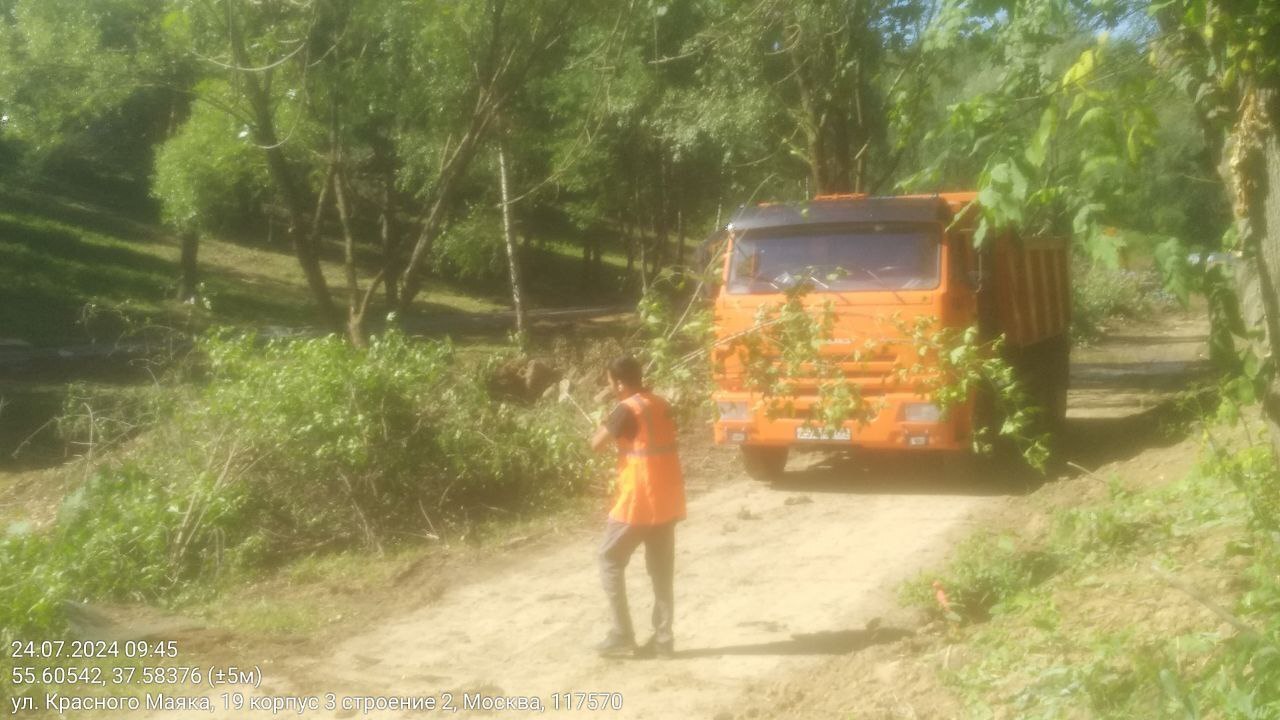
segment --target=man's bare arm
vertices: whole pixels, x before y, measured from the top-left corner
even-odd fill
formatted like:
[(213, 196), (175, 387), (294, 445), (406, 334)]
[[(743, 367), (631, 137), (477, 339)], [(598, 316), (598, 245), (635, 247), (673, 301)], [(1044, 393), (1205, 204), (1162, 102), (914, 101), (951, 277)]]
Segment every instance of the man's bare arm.
[(596, 431), (591, 440), (591, 446), (593, 450), (598, 452), (604, 450), (612, 437), (608, 429), (601, 425)]

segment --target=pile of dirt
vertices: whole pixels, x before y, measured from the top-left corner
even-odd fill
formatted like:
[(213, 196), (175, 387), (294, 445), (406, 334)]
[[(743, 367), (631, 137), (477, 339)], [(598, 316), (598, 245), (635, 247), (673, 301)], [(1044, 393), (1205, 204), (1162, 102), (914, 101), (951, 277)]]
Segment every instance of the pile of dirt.
[(544, 396), (550, 388), (558, 383), (563, 377), (564, 373), (541, 359), (521, 357), (509, 360), (499, 365), (488, 379), (489, 393), (496, 398), (514, 400), (525, 402), (533, 402)]

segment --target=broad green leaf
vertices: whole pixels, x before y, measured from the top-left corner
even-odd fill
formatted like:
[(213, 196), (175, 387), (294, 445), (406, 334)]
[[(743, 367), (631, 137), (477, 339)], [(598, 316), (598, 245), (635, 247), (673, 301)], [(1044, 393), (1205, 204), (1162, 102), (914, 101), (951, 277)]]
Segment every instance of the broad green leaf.
[(1042, 166), (1046, 158), (1048, 145), (1057, 128), (1058, 118), (1057, 106), (1051, 103), (1042, 114), (1038, 128), (1024, 154), (1029, 163), (1034, 167), (1038, 168)]

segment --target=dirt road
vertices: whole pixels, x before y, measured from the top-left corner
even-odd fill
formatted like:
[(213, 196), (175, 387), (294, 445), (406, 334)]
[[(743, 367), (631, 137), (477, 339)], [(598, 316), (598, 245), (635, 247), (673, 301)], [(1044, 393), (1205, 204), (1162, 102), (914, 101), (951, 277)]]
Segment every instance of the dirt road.
[[(770, 487), (740, 477), (715, 484), (692, 499), (677, 539), (677, 657), (663, 660), (603, 660), (590, 651), (606, 630), (603, 599), (594, 563), (596, 528), (583, 528), (549, 548), (527, 549), (495, 571), (481, 573), (406, 614), (390, 617), (344, 640), (322, 655), (264, 668), (265, 682), (251, 697), (314, 696), (321, 708), (303, 713), (307, 717), (416, 717), (424, 713), (394, 710), (365, 713), (342, 705), (347, 698), (450, 698), (463, 715), (467, 695), (518, 703), (535, 697), (545, 712), (502, 711), (498, 717), (718, 718), (765, 685), (817, 669), (824, 659), (904, 636), (904, 617), (892, 595), (900, 581), (942, 560), (951, 544), (1016, 486), (958, 475), (952, 467), (898, 460), (834, 462), (811, 456), (795, 464), (786, 483)], [(1095, 451), (1102, 446), (1087, 434), (1125, 438), (1114, 423), (1123, 421), (1106, 378), (1134, 379), (1116, 366), (1170, 359), (1170, 347), (1161, 347), (1152, 333), (1151, 342), (1125, 341), (1121, 353), (1085, 352), (1074, 376), (1081, 387), (1073, 396), (1078, 444)], [(650, 602), (643, 560), (638, 553), (627, 574), (637, 628), (644, 639)], [(607, 699), (623, 707), (594, 712), (556, 708), (556, 693), (617, 693)], [(1166, 338), (1199, 337), (1200, 325), (1160, 330)], [(1142, 401), (1128, 404), (1132, 415), (1156, 398), (1149, 382), (1141, 384)], [(213, 717), (269, 717), (269, 711), (216, 711)], [(1090, 431), (1088, 407), (1095, 403), (1099, 424)], [(1188, 340), (1185, 362), (1194, 362), (1198, 345)], [(331, 698), (337, 706), (333, 711), (322, 707)], [(686, 469), (696, 479), (700, 467)], [(288, 708), (279, 717), (298, 715)]]
[[(893, 607), (891, 591), (900, 580), (940, 558), (948, 543), (944, 542), (987, 497), (934, 491), (917, 494), (866, 492), (858, 484), (836, 483), (830, 472), (820, 467), (799, 474), (791, 486), (772, 488), (745, 480), (732, 482), (693, 500), (678, 536), (677, 615), (678, 656), (668, 660), (605, 660), (594, 657), (590, 647), (605, 635), (604, 603), (594, 565), (594, 535), (583, 532), (552, 552), (529, 557), (512, 571), (448, 591), (439, 601), (346, 640), (328, 655), (293, 669), (289, 677), (267, 675), (261, 694), (357, 696), (436, 696), (449, 691), (459, 706), (465, 693), (540, 697), (549, 717), (591, 715), (586, 712), (558, 712), (551, 705), (555, 692), (609, 692), (622, 694), (623, 710), (597, 716), (635, 718), (712, 717), (752, 684), (797, 671), (829, 654), (843, 653), (903, 634), (890, 625), (866, 629)], [(638, 631), (647, 630), (648, 582), (639, 554), (627, 573)], [(340, 711), (308, 713), (307, 717), (353, 717)], [(386, 712), (377, 717), (410, 717), (412, 713)]]

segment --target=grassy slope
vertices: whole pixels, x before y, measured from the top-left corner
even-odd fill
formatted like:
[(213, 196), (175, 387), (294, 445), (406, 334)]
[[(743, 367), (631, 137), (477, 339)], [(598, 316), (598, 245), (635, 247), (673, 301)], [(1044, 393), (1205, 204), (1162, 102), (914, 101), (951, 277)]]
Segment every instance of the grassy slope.
[[(285, 247), (246, 246), (215, 239), (202, 241), (200, 260), (202, 276), (212, 312), (196, 311), (170, 300), (175, 286), (178, 250), (173, 237), (105, 210), (12, 191), (0, 194), (0, 337), (41, 345), (82, 342), (99, 339), (95, 330), (111, 333), (119, 323), (97, 321), (85, 310), (90, 304), (102, 311), (118, 311), (135, 320), (148, 319), (166, 323), (193, 321), (198, 325), (218, 323), (252, 326), (309, 324), (315, 319), (295, 261)], [(468, 294), (434, 283), (419, 301), (423, 310), (453, 309), (467, 311), (495, 310), (503, 307), (491, 297)], [(343, 271), (337, 262), (325, 262), (325, 274), (339, 298)]]
[[(180, 305), (171, 299), (176, 286), (178, 250), (175, 239), (159, 229), (104, 208), (0, 186), (0, 339), (17, 340), (40, 346), (111, 340), (122, 330), (123, 318), (196, 328), (211, 324), (300, 326), (314, 323), (315, 315), (295, 259), (283, 243), (274, 246), (238, 244), (212, 238), (201, 241), (200, 268), (210, 310)], [(591, 293), (581, 287), (580, 251), (568, 243), (554, 242), (527, 253), (525, 274), (534, 307), (617, 303), (625, 273), (625, 259), (619, 251), (607, 251), (604, 256), (605, 276)], [(503, 281), (450, 283), (431, 279), (415, 306), (424, 314), (446, 311), (484, 312), (509, 308)], [(345, 303), (345, 280), (337, 249), (332, 247), (323, 269), (336, 301)]]

